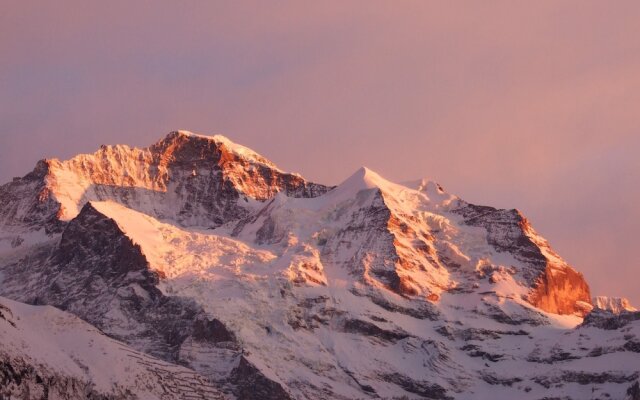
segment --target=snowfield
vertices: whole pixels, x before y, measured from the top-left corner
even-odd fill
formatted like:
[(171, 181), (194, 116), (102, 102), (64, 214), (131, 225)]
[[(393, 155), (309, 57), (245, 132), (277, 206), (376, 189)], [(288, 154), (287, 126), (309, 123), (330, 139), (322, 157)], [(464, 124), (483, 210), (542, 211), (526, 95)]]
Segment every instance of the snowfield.
[[(191, 370), (150, 357), (108, 337), (92, 326), (74, 316), (50, 306), (30, 306), (0, 297), (0, 370), (0, 395), (10, 398), (47, 399), (80, 398), (87, 396), (113, 396), (117, 398), (157, 399), (162, 398), (180, 398), (221, 399), (225, 398), (206, 378), (195, 373)], [(188, 386), (189, 390), (184, 390), (183, 386)], [(167, 392), (174, 394), (168, 397)]]
[(140, 398), (184, 398), (166, 388), (149, 369), (151, 364), (172, 375), (189, 374), (191, 383), (177, 385), (213, 398), (223, 395), (244, 399), (414, 399), (543, 399), (632, 398), (640, 373), (640, 314), (623, 299), (599, 297), (593, 301), (584, 277), (562, 259), (517, 210), (502, 210), (469, 204), (429, 179), (398, 185), (363, 167), (335, 188), (316, 184), (282, 171), (260, 155), (221, 136), (208, 137), (180, 131), (145, 149), (107, 145), (93, 155), (80, 155), (69, 161), (50, 160), (25, 178), (0, 187), (0, 222), (0, 295), (28, 303), (54, 305), (87, 321), (52, 308), (0, 300), (17, 318), (1, 320), (4, 358), (83, 382), (98, 393), (131, 393)]

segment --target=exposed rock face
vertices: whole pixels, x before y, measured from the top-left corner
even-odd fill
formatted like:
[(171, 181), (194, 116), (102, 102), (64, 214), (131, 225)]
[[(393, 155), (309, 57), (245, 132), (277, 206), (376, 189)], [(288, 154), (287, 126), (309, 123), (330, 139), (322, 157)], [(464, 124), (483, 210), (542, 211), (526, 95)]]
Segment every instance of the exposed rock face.
[(401, 281), (396, 269), (399, 258), (393, 243), (393, 237), (387, 227), (391, 214), (379, 190), (374, 189), (360, 193), (356, 205), (350, 215), (350, 220), (345, 226), (326, 239), (322, 249), (321, 257), (343, 268), (353, 275), (371, 284), (384, 286), (396, 291), (401, 291)]
[(583, 309), (577, 305), (577, 302), (587, 302), (590, 297), (589, 287), (582, 274), (567, 266), (562, 266), (558, 268), (553, 264), (548, 266), (539, 277), (533, 290), (530, 296), (530, 300), (533, 305), (548, 312), (563, 314), (582, 314)]
[(576, 271), (557, 255), (550, 247), (546, 241), (535, 232), (525, 217), (517, 210), (501, 210), (490, 207), (462, 203), (461, 207), (455, 211), (463, 216), (466, 224), (474, 226), (481, 226), (487, 230), (489, 244), (499, 251), (509, 253), (524, 264), (525, 268), (519, 271), (532, 288), (528, 300), (535, 306), (547, 312), (562, 314), (575, 314), (583, 315), (584, 309), (577, 302), (591, 303), (590, 290), (582, 274)]
[(65, 312), (46, 306), (29, 306), (0, 298), (0, 399), (53, 399), (132, 400), (141, 398), (211, 400), (228, 398), (204, 377), (186, 368), (150, 357), (109, 338), (92, 326)]
[(77, 156), (67, 161), (41, 160), (32, 173), (0, 187), (0, 200), (4, 201), (0, 213), (0, 224), (38, 229), (44, 226), (50, 229), (60, 228), (59, 219), (65, 221), (74, 218), (87, 201), (112, 200), (161, 219), (170, 219), (186, 226), (217, 226), (247, 214), (246, 199), (265, 200), (279, 193), (294, 197), (317, 197), (331, 188), (305, 181), (301, 176), (280, 171), (274, 164), (251, 151), (220, 136), (206, 137), (177, 130), (149, 148), (139, 149), (121, 145), (103, 146), (94, 154)]
[(41, 371), (35, 366), (22, 359), (14, 359), (0, 353), (0, 399), (46, 399), (50, 398), (72, 400), (81, 398), (91, 400), (127, 400), (136, 398), (130, 394), (123, 392), (111, 394), (100, 393), (92, 388), (93, 384), (90, 380), (83, 380), (78, 378), (68, 377), (60, 374), (55, 371)]
[(598, 296), (593, 298), (593, 304), (595, 308), (606, 311), (609, 311), (615, 314), (619, 314), (626, 311), (631, 312), (638, 311), (638, 309), (631, 305), (628, 299), (619, 297)]
[(629, 311), (623, 311), (619, 313), (614, 313), (610, 311), (597, 308), (590, 313), (586, 315), (583, 321), (583, 326), (593, 326), (601, 329), (610, 330), (616, 330), (625, 327), (631, 322), (640, 320), (640, 311), (631, 312)]
[[(194, 344), (220, 354), (216, 371), (206, 370), (210, 377), (220, 382), (231, 382), (228, 378), (241, 358), (241, 350), (237, 344), (234, 336), (219, 320), (207, 316), (203, 309), (191, 299), (165, 295), (156, 287), (160, 278), (159, 274), (149, 268), (149, 263), (138, 245), (123, 233), (115, 221), (98, 212), (91, 203), (87, 203), (78, 216), (68, 223), (62, 234), (59, 243), (34, 256), (30, 255), (7, 268), (8, 275), (0, 288), (0, 293), (29, 303), (53, 305), (76, 315), (97, 327), (110, 336), (126, 342), (136, 349), (168, 361), (189, 365), (190, 350)], [(262, 383), (269, 380), (265, 378), (254, 368), (255, 379)], [(252, 399), (257, 398), (249, 395), (238, 395), (242, 399)], [(193, 368), (199, 370), (197, 363)]]
[(292, 398), (283, 387), (278, 383), (268, 379), (251, 363), (243, 356), (241, 356), (238, 365), (231, 373), (229, 381), (236, 385), (236, 394), (240, 399), (271, 400), (287, 400)]
[[(94, 154), (41, 162), (32, 173), (0, 188), (0, 294), (31, 304), (48, 304), (73, 313), (116, 340), (127, 353), (117, 361), (135, 359), (135, 371), (155, 370), (157, 380), (179, 387), (163, 398), (216, 398), (222, 391), (241, 399), (279, 399), (428, 398), (443, 399), (503, 398), (587, 398), (595, 387), (602, 398), (621, 398), (640, 373), (640, 318), (633, 312), (610, 313), (593, 307), (583, 277), (558, 256), (518, 211), (472, 205), (444, 191), (438, 183), (422, 180), (416, 185), (396, 185), (364, 167), (336, 188), (310, 183), (297, 175), (283, 172), (263, 157), (220, 136), (208, 137), (175, 131), (147, 149), (105, 145)], [(72, 375), (36, 369), (37, 361), (8, 354), (5, 358), (28, 386), (47, 375), (83, 388), (97, 378), (93, 375)], [(9, 310), (0, 306), (0, 326), (10, 329), (18, 325)], [(95, 388), (95, 396), (129, 395), (109, 388)], [(11, 395), (26, 393), (13, 383)], [(121, 350), (103, 348), (105, 357)], [(5, 348), (22, 348), (17, 342)]]
[(26, 230), (38, 230), (43, 228), (49, 232), (60, 232), (61, 226), (59, 219), (60, 205), (56, 200), (46, 182), (46, 178), (50, 172), (50, 164), (44, 160), (38, 162), (34, 170), (22, 178), (16, 178), (11, 182), (0, 186), (0, 225), (6, 233), (20, 233)]

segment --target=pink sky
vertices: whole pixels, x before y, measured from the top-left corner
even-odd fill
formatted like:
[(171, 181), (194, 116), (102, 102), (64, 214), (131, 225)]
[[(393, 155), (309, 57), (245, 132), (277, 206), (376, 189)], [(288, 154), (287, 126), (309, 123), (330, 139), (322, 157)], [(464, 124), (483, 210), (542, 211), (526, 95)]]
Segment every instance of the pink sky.
[(406, 1), (266, 2), (32, 2), (4, 0), (0, 12), (0, 182), (28, 172), (40, 157), (66, 158), (80, 152), (91, 152), (104, 143), (150, 144), (174, 129), (223, 134), (256, 150), (283, 167), (324, 183), (338, 183), (363, 164), (391, 180), (403, 181), (425, 176), (437, 180), (448, 190), (472, 202), (522, 210), (563, 257), (585, 273), (594, 294), (623, 295), (640, 305), (636, 248), (640, 214), (640, 1), (444, 2)]

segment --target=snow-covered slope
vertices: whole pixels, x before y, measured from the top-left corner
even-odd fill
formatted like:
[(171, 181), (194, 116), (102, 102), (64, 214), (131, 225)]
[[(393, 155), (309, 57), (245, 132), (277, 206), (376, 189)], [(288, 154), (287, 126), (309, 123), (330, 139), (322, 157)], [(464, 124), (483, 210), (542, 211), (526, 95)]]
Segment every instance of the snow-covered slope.
[(328, 187), (308, 182), (298, 175), (283, 172), (272, 163), (244, 146), (238, 145), (220, 135), (209, 137), (178, 130), (148, 148), (139, 149), (123, 145), (103, 146), (94, 154), (83, 154), (66, 161), (54, 159), (40, 161), (32, 173), (0, 187), (0, 199), (5, 204), (0, 211), (0, 225), (10, 231), (38, 230), (42, 228), (60, 230), (60, 221), (67, 221), (75, 217), (86, 202), (92, 200), (113, 200), (161, 219), (169, 219), (187, 226), (216, 226), (226, 221), (246, 214), (256, 200), (262, 201), (280, 192), (293, 197), (312, 197), (326, 192)]
[[(520, 212), (469, 204), (428, 179), (404, 185), (392, 183), (364, 167), (335, 188), (309, 183), (298, 175), (286, 174), (255, 152), (224, 139), (177, 132), (145, 150), (106, 146), (95, 154), (58, 163), (0, 188), (5, 248), (0, 255), (0, 294), (27, 303), (54, 305), (75, 314), (135, 349), (192, 369), (239, 398), (304, 398), (313, 399), (398, 398), (523, 399), (608, 397), (623, 398), (640, 372), (640, 313), (626, 312), (616, 315), (600, 310), (593, 312), (588, 287), (582, 276), (555, 253)], [(29, 202), (40, 189), (51, 196)]]
[(101, 399), (183, 399), (187, 397), (195, 399), (219, 399), (228, 398), (211, 384), (206, 378), (186, 368), (152, 358), (108, 337), (92, 326), (74, 316), (49, 306), (30, 306), (0, 297), (0, 397), (10, 399), (78, 399), (82, 398)]
[(630, 304), (628, 299), (620, 297), (597, 296), (593, 298), (593, 304), (595, 308), (611, 312), (615, 314), (619, 314), (626, 311), (634, 312), (639, 310)]

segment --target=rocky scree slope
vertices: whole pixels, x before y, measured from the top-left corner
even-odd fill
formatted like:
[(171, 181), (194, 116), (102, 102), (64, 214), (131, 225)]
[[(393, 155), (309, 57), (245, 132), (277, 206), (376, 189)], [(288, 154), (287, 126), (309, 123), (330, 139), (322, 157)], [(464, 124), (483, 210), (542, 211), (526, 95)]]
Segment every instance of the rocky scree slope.
[(0, 294), (25, 303), (53, 305), (74, 314), (134, 349), (193, 371), (223, 392), (239, 398), (496, 398), (582, 398), (597, 391), (602, 397), (622, 398), (638, 378), (638, 317), (632, 310), (616, 314), (591, 307), (589, 288), (581, 275), (557, 255), (520, 212), (473, 205), (445, 192), (439, 184), (426, 180), (398, 186), (364, 167), (335, 188), (308, 182), (298, 175), (286, 173), (258, 154), (223, 137), (176, 132), (146, 149), (106, 145), (92, 155), (80, 155), (68, 161), (42, 160), (31, 173), (0, 188)]

